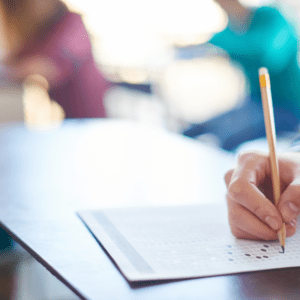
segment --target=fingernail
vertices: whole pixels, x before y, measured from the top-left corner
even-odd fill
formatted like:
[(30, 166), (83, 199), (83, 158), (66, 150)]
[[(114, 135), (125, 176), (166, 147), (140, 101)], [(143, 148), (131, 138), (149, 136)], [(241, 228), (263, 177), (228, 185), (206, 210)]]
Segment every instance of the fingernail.
[(276, 219), (270, 216), (267, 216), (265, 219), (265, 220), (270, 227), (275, 230), (277, 230), (279, 228), (279, 224)]
[(296, 217), (297, 214), (299, 210), (297, 206), (291, 202), (289, 202), (285, 204), (282, 209), (282, 215), (286, 221), (289, 221)]
[(289, 202), (287, 203), (289, 207), (294, 213), (298, 213), (298, 207), (291, 202)]

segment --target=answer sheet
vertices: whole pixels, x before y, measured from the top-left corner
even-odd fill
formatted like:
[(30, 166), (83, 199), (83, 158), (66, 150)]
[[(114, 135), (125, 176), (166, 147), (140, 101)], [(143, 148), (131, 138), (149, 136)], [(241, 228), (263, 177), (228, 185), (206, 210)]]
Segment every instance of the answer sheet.
[(127, 280), (134, 282), (138, 281), (159, 280), (192, 278), (262, 270), (300, 266), (300, 249), (299, 232), (287, 239), (286, 250), (283, 255), (278, 241), (267, 242), (263, 241), (257, 241), (239, 240), (233, 237), (230, 231), (227, 218), (227, 211), (225, 206), (200, 206), (141, 207), (110, 209), (95, 211), (83, 211), (78, 214), (101, 245), (109, 254)]

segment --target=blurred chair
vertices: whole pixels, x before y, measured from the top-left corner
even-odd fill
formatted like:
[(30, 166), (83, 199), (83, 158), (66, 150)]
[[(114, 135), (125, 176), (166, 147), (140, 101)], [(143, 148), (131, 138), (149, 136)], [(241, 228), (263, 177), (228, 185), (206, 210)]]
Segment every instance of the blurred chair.
[[(265, 131), (263, 111), (262, 106), (250, 100), (246, 100), (242, 105), (230, 111), (213, 118), (205, 122), (191, 125), (188, 129), (183, 132), (184, 135), (189, 137), (196, 138), (205, 134), (211, 134), (217, 137), (219, 141), (219, 146), (225, 150), (230, 151), (235, 151), (237, 147), (245, 142), (265, 137)], [(286, 109), (278, 107), (274, 107), (274, 115), (277, 132), (276, 132), (278, 136), (286, 134), (286, 133), (295, 131), (298, 127), (299, 121), (292, 112)]]

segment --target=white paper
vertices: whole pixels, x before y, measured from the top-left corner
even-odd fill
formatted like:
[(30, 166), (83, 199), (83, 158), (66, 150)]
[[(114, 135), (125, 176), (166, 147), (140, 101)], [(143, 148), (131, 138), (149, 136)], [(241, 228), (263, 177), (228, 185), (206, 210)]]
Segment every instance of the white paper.
[(79, 214), (90, 230), (116, 263), (123, 274), (130, 281), (140, 281), (170, 279), (192, 278), (280, 268), (300, 266), (300, 248), (299, 233), (287, 239), (285, 254), (281, 253), (281, 248), (278, 241), (267, 242), (261, 241), (238, 240), (232, 236), (228, 225), (226, 208), (222, 206), (169, 206), (167, 207), (142, 207), (83, 212)]

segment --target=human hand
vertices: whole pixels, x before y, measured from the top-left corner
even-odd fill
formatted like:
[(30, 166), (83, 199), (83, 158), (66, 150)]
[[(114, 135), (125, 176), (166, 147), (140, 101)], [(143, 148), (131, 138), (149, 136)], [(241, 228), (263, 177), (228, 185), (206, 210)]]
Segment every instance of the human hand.
[(226, 197), (227, 198), (229, 221), (233, 235), (238, 238), (262, 240), (274, 240), (278, 239), (277, 232), (282, 226), (282, 222), (286, 222), (286, 228), (287, 236), (292, 236), (296, 231), (296, 219), (300, 212), (300, 153), (286, 153), (278, 156), (278, 161), (281, 185), (281, 195), (277, 208), (273, 203), (273, 194), (270, 163), (268, 154), (260, 152), (246, 152), (239, 155), (237, 167), (233, 170), (228, 171), (225, 176), (225, 181), (228, 189)]

